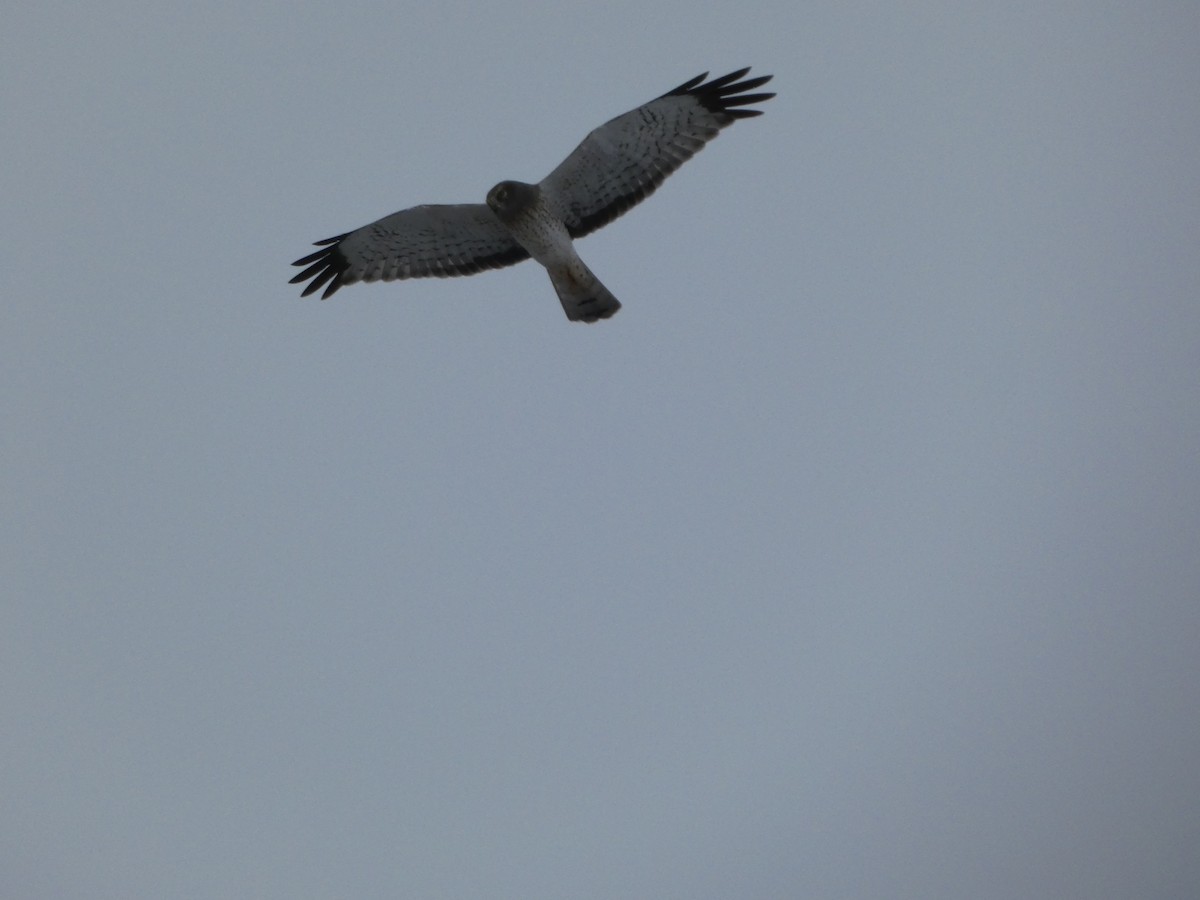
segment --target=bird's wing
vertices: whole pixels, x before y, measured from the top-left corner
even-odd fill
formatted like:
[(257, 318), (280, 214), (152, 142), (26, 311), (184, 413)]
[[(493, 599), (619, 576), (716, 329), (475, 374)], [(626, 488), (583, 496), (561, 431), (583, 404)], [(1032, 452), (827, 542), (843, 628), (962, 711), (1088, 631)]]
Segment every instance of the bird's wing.
[(734, 120), (760, 115), (762, 110), (743, 108), (772, 98), (774, 93), (746, 93), (770, 81), (770, 75), (741, 80), (750, 70), (746, 68), (706, 82), (707, 72), (688, 81), (656, 99), (615, 118), (591, 132), (573, 152), (539, 184), (544, 199), (565, 222), (572, 237), (585, 235), (614, 219), (649, 195), (673, 172)]
[(301, 294), (305, 297), (326, 286), (321, 299), (327, 299), (340, 288), (356, 282), (467, 275), (520, 262), (529, 256), (485, 204), (461, 204), (457, 205), (422, 205), (398, 212), (351, 232), (315, 243), (323, 249), (296, 261), (293, 265), (308, 267), (289, 281), (294, 284), (312, 279)]

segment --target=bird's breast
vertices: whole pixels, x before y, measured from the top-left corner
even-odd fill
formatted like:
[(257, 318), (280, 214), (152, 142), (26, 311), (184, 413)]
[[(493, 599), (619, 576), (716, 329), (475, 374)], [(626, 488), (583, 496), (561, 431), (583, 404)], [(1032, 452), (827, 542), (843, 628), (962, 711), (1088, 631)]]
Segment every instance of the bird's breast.
[(540, 204), (535, 204), (505, 223), (515, 239), (535, 259), (545, 265), (550, 265), (564, 262), (575, 257), (573, 245), (565, 224), (554, 216)]

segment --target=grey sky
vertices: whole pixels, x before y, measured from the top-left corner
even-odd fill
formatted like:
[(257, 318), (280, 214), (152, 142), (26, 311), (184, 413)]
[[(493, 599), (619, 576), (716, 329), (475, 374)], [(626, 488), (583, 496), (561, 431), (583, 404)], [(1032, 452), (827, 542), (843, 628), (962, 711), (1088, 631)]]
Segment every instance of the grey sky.
[[(1200, 887), (1200, 652), (1200, 166), (1200, 13), (1193, 4), (730, 4), (727, 11), (640, 2), (504, 6), (348, 4), (17, 4), (0, 35), (3, 263), (0, 698), (3, 704), (0, 893), (7, 898), (646, 897), (1185, 897)], [(716, 76), (745, 64), (776, 77), (764, 117), (735, 125), (633, 212), (579, 244), (582, 257), (625, 306), (610, 323), (568, 325), (541, 268), (531, 264), (469, 278), (353, 287), (320, 304), (285, 283), (310, 243), (418, 202), (479, 201), (499, 179), (539, 180), (594, 126), (708, 68)]]

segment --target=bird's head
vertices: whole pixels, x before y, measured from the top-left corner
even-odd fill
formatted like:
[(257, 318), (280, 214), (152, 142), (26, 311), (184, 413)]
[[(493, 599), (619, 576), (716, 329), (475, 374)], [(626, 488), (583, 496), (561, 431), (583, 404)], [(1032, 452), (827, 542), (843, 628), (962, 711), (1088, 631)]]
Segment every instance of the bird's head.
[(492, 188), (487, 195), (487, 205), (503, 220), (510, 220), (531, 204), (536, 198), (537, 190), (536, 186), (513, 181), (503, 181)]

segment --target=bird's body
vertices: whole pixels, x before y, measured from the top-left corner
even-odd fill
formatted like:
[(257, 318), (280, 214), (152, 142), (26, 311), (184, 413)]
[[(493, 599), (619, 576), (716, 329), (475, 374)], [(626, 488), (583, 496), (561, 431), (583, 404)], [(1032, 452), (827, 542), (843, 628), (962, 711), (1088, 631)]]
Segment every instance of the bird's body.
[(553, 172), (536, 185), (503, 180), (489, 192), (486, 204), (424, 205), (397, 212), (355, 231), (319, 242), (320, 250), (294, 263), (306, 267), (291, 283), (311, 280), (302, 293), (304, 297), (324, 287), (323, 300), (342, 287), (360, 281), (463, 275), (513, 264), (531, 256), (546, 268), (569, 320), (591, 322), (612, 317), (621, 304), (582, 262), (572, 241), (606, 224), (649, 195), (673, 171), (736, 119), (759, 115), (762, 111), (741, 108), (774, 97), (773, 93), (745, 93), (769, 81), (770, 75), (739, 81), (749, 70), (743, 69), (706, 83), (704, 74), (594, 130)]
[(566, 314), (569, 320), (591, 322), (610, 317), (620, 308), (620, 303), (585, 265), (576, 251), (565, 223), (543, 202), (539, 186), (507, 181), (493, 188), (488, 195), (487, 204), (530, 256), (545, 267)]

